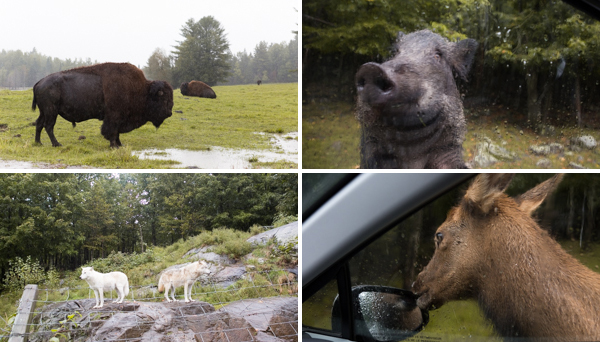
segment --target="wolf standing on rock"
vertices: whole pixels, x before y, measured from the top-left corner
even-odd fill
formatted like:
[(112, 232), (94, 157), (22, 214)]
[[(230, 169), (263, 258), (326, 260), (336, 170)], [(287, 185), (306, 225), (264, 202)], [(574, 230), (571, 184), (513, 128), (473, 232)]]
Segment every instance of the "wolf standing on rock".
[[(161, 276), (159, 280), (158, 289), (159, 292), (165, 291), (165, 297), (167, 302), (176, 301), (175, 296), (176, 288), (183, 285), (184, 287), (184, 298), (186, 303), (196, 300), (191, 299), (191, 288), (195, 281), (203, 274), (211, 274), (210, 267), (204, 260), (194, 262), (184, 267), (165, 271)], [(172, 301), (168, 296), (170, 288), (172, 291)]]
[(408, 34), (399, 33), (395, 47), (398, 52), (392, 59), (382, 64), (365, 63), (356, 74), (357, 100), (356, 116), (362, 125), (361, 142), (361, 168), (467, 168), (462, 156), (462, 145), (466, 132), (466, 125), (461, 98), (453, 75), (459, 76), (466, 81), (478, 44), (474, 39), (467, 39), (454, 43), (426, 29)]
[(103, 307), (104, 301), (104, 291), (108, 291), (117, 290), (118, 296), (116, 303), (123, 303), (124, 298), (129, 294), (129, 285), (127, 276), (121, 272), (112, 272), (104, 274), (96, 271), (91, 267), (82, 267), (82, 273), (80, 278), (86, 281), (94, 292), (96, 301), (96, 305), (92, 308), (99, 308)]

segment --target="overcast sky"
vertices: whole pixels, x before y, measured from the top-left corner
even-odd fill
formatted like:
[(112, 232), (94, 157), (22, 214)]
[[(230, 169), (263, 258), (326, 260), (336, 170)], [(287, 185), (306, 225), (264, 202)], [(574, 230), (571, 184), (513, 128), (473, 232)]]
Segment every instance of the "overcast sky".
[(156, 48), (164, 48), (169, 54), (177, 42), (182, 40), (181, 29), (187, 20), (192, 18), (196, 21), (211, 14), (225, 30), (233, 54), (245, 50), (249, 53), (254, 51), (254, 47), (261, 41), (272, 43), (288, 42), (295, 37), (291, 31), (298, 30), (299, 14), (294, 9), (300, 10), (299, 0), (165, 0), (161, 1), (117, 0), (87, 1), (55, 0), (39, 0), (27, 1), (0, 1), (0, 49), (30, 51), (35, 47), (38, 52), (44, 55), (63, 59), (90, 58), (99, 62), (128, 62), (141, 67), (145, 66), (148, 58)]

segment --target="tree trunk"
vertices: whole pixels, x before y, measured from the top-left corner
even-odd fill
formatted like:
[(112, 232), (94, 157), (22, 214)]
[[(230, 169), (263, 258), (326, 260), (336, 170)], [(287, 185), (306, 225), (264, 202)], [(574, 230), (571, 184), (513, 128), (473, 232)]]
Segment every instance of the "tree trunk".
[(541, 102), (539, 101), (538, 90), (538, 71), (531, 68), (526, 79), (527, 83), (527, 94), (528, 116), (528, 123), (531, 128), (535, 129), (541, 125)]
[(571, 241), (575, 241), (574, 234), (574, 230), (573, 223), (575, 215), (575, 191), (574, 186), (570, 186), (569, 189), (569, 194), (568, 203), (569, 211), (566, 229), (565, 233), (565, 237), (569, 238)]
[(595, 228), (595, 208), (594, 204), (595, 200), (595, 186), (591, 185), (588, 189), (587, 207), (586, 228), (583, 233), (583, 249), (587, 250), (591, 241), (592, 235)]
[(582, 124), (581, 111), (580, 88), (580, 84), (579, 75), (575, 76), (574, 98), (574, 107), (577, 120), (577, 124), (578, 128), (581, 128)]

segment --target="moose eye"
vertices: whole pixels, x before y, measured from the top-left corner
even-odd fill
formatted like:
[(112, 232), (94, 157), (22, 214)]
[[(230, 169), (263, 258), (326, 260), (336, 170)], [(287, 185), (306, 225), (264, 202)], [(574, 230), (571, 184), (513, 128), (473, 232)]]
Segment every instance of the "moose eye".
[(435, 234), (436, 240), (437, 245), (439, 246), (440, 242), (441, 243), (443, 239), (443, 233), (439, 232)]

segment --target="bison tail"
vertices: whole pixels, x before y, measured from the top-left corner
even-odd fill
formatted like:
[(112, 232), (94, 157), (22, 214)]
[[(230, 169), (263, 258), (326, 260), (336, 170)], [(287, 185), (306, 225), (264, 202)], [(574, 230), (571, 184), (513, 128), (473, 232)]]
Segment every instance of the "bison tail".
[(34, 94), (32, 104), (32, 110), (35, 111), (36, 109), (36, 102), (35, 91)]

